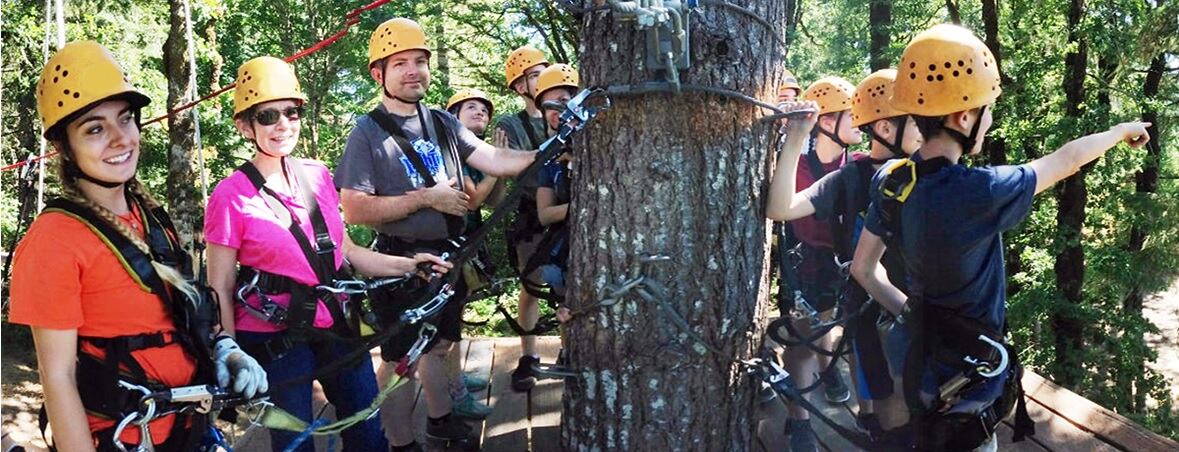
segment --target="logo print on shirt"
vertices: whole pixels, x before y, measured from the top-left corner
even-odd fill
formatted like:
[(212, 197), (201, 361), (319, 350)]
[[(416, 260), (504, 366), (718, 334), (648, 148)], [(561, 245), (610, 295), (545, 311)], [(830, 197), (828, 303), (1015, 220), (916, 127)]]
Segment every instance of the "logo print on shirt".
[[(414, 151), (418, 153), (427, 169), (433, 176), (435, 183), (445, 183), (448, 178), (446, 172), (445, 165), (439, 148), (431, 142), (423, 140), (419, 138), (412, 143)], [(425, 180), (418, 172), (407, 156), (403, 155), (399, 158), (406, 171), (408, 177), (414, 187), (420, 187), (425, 185)]]

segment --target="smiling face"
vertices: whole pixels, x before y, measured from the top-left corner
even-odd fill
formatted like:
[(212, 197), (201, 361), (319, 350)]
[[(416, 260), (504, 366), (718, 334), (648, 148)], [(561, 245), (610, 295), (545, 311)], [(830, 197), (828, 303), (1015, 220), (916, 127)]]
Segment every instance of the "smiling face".
[(462, 102), (457, 113), (457, 117), (464, 126), (473, 133), (477, 135), (482, 135), (490, 121), (490, 114), (487, 105), (482, 101), (475, 99), (471, 99)]
[(372, 77), (377, 81), (384, 84), (384, 90), (395, 98), (410, 102), (416, 102), (422, 99), (425, 95), (430, 83), (429, 54), (422, 50), (408, 50), (388, 56), (383, 62), (374, 63), (370, 70)]
[(560, 125), (560, 116), (564, 111), (564, 109), (555, 109), (546, 107), (545, 103), (550, 101), (558, 103), (563, 106), (574, 96), (570, 88), (564, 87), (556, 87), (558, 88), (549, 89), (544, 92), (541, 97), (537, 99), (538, 103), (542, 106), (544, 117), (550, 129), (555, 131)]
[[(240, 133), (247, 139), (256, 143), (258, 147), (264, 154), (275, 157), (282, 157), (290, 154), (296, 147), (299, 137), (301, 126), (301, 119), (296, 113), (293, 118), (288, 114), (296, 111), (301, 104), (299, 100), (281, 99), (256, 105), (246, 114), (239, 115), (234, 121)], [(265, 125), (258, 117), (268, 115), (272, 116), (277, 112), (277, 121), (269, 125)]]
[(99, 104), (68, 124), (65, 130), (72, 158), (82, 173), (98, 180), (109, 182), (125, 182), (135, 176), (140, 149), (140, 130), (129, 102), (121, 100), (110, 100)]

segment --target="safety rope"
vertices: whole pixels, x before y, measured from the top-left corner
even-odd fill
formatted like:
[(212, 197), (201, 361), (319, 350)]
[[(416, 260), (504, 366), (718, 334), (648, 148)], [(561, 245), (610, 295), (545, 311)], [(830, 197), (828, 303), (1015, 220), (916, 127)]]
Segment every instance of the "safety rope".
[[(292, 62), (330, 46), (347, 34), (353, 26), (359, 23), (361, 14), (381, 6), (389, 2), (391, 0), (376, 0), (370, 3), (352, 10), (346, 14), (344, 24), (338, 31), (326, 38), (284, 59), (288, 62)], [(237, 84), (230, 84), (193, 101), (170, 110), (165, 114), (147, 121), (141, 125), (144, 126), (159, 122), (185, 110), (190, 109), (203, 102), (221, 95), (235, 88)], [(10, 170), (56, 156), (58, 152), (54, 151), (40, 156), (35, 159), (28, 159), (5, 166), (0, 168), (0, 172)]]

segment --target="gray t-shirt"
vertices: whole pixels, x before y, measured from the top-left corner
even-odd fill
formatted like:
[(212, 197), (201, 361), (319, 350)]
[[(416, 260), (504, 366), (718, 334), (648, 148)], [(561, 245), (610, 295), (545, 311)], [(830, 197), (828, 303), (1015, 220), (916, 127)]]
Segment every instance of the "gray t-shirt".
[[(367, 115), (361, 115), (349, 136), (344, 152), (337, 166), (334, 178), (338, 189), (351, 189), (378, 196), (399, 196), (425, 185), (425, 180), (417, 171), (393, 138)], [(428, 120), (427, 129), (430, 141), (423, 139), (420, 117), (426, 109), (422, 107), (417, 115), (406, 117), (390, 115), (396, 124), (400, 126), (436, 182), (441, 183), (462, 175), (461, 165), (476, 148), (485, 143), (468, 130), (452, 114), (435, 109), (432, 114), (440, 114), (445, 131), (435, 131), (433, 119)], [(375, 226), (377, 231), (408, 240), (434, 240), (448, 238), (445, 215), (435, 209), (425, 208), (412, 213), (407, 218)], [(389, 114), (384, 106), (379, 104), (378, 108), (382, 113)], [(453, 149), (447, 142), (454, 142)]]
[[(519, 150), (536, 150), (546, 139), (547, 125), (543, 117), (537, 118), (529, 117), (533, 135), (540, 141), (534, 144), (524, 128), (525, 124), (521, 121), (519, 113), (501, 115), (498, 120), (497, 128), (504, 130), (507, 136), (509, 148)], [(522, 181), (528, 195), (534, 198), (536, 189), (538, 185), (536, 180)]]

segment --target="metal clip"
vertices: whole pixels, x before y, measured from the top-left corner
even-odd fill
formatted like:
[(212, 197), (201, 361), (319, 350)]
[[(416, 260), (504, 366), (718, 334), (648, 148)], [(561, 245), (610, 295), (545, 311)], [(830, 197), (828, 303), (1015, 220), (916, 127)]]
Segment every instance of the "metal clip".
[(403, 376), (408, 375), (410, 369), (422, 355), (426, 347), (434, 337), (437, 331), (436, 327), (428, 323), (424, 323), (420, 328), (418, 337), (407, 353), (399, 361), (395, 369), (395, 373)]
[(238, 288), (235, 294), (236, 299), (244, 304), (248, 293), (253, 292), (257, 290), (257, 284), (260, 279), (260, 272), (254, 272), (254, 274), (250, 281)]
[(441, 309), (446, 303), (450, 297), (454, 295), (454, 291), (451, 285), (448, 283), (443, 285), (439, 293), (428, 302), (417, 308), (404, 312), (401, 316), (401, 321), (411, 324), (416, 324), (425, 318), (431, 316)]

